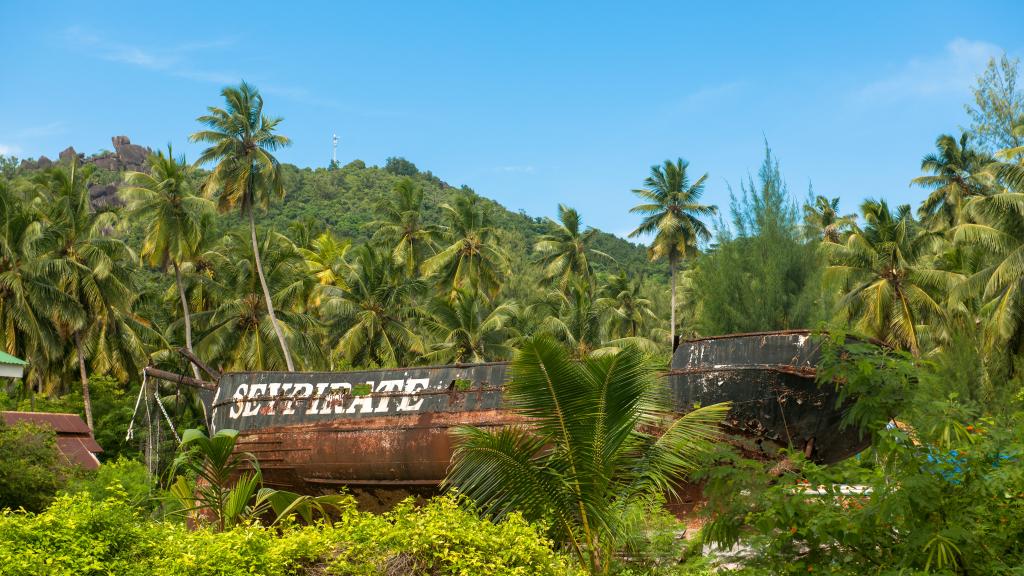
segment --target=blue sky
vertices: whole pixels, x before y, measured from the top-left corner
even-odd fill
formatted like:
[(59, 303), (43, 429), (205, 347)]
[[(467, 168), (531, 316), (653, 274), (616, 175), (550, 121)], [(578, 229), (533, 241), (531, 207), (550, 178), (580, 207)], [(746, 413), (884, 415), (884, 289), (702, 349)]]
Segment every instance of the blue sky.
[(803, 197), (810, 181), (818, 193), (841, 197), (848, 211), (866, 197), (886, 197), (892, 202), (918, 202), (924, 192), (907, 187), (938, 133), (955, 131), (968, 122), (963, 109), (975, 77), (991, 56), (1024, 54), (1024, 3), (962, 2), (857, 2), (838, 7), (826, 2), (718, 3), (702, 7), (680, 3), (457, 2), (401, 3), (173, 3), (169, 4), (56, 2), (6, 4), (0, 18), (0, 50), (6, 56), (0, 82), (0, 154), (53, 157), (68, 144), (85, 153), (110, 147), (110, 136), (125, 133), (135, 142), (159, 148), (169, 142), (193, 158), (199, 150), (186, 142), (205, 106), (219, 103), (219, 87), (245, 78), (263, 91), (268, 113), (286, 118), (280, 130), (295, 141), (279, 158), (307, 167), (328, 164), (332, 131), (340, 134), (339, 160), (382, 164), (387, 156), (404, 156), (455, 185), (466, 184), (512, 209), (553, 216), (559, 201), (578, 208), (587, 224), (624, 235), (638, 220), (627, 212), (651, 164), (681, 155), (696, 174), (710, 172), (706, 201), (728, 206), (728, 187), (758, 168), (766, 139), (779, 158), (791, 191)]

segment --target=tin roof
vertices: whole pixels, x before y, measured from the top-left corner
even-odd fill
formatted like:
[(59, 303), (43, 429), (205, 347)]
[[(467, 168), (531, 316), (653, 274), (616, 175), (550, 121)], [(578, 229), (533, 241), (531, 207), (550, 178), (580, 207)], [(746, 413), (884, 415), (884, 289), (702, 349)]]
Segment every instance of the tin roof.
[(0, 416), (6, 425), (12, 425), (25, 422), (53, 428), (57, 435), (56, 444), (67, 464), (78, 465), (87, 470), (94, 470), (100, 466), (96, 454), (104, 450), (94, 439), (87, 425), (77, 414), (61, 413), (21, 412), (0, 412)]
[(0, 364), (8, 364), (24, 366), (28, 364), (27, 362), (7, 353), (0, 351)]

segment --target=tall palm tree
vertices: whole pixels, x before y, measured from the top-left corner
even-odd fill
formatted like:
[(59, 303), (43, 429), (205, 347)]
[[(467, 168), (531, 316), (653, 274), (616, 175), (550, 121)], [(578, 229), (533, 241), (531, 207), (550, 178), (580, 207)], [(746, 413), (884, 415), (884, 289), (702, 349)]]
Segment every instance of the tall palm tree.
[(42, 241), (47, 248), (43, 263), (55, 285), (77, 304), (78, 310), (53, 308), (51, 318), (64, 338), (72, 342), (76, 352), (87, 424), (92, 429), (92, 411), (86, 363), (87, 356), (92, 356), (96, 370), (110, 370), (123, 381), (140, 370), (144, 352), (137, 332), (142, 326), (132, 314), (136, 291), (129, 267), (136, 257), (121, 240), (107, 234), (114, 224), (114, 214), (107, 212), (96, 212), (91, 209), (86, 182), (91, 172), (91, 167), (80, 168), (73, 159), (68, 166), (57, 166), (40, 177), (39, 183), (43, 184), (47, 202), (47, 223)]
[(0, 180), (0, 350), (28, 360), (29, 364), (24, 379), (34, 404), (34, 390), (40, 391), (56, 377), (53, 368), (60, 360), (63, 350), (59, 335), (50, 318), (54, 316), (75, 317), (81, 312), (76, 303), (55, 285), (43, 264), (43, 215), (35, 204), (13, 190), (5, 180)]
[(516, 510), (532, 521), (546, 520), (553, 538), (574, 553), (595, 574), (605, 573), (622, 531), (620, 511), (629, 501), (674, 491), (687, 475), (697, 469), (709, 451), (729, 405), (718, 404), (697, 409), (680, 418), (672, 417), (656, 378), (657, 366), (636, 348), (628, 347), (612, 355), (575, 360), (569, 351), (548, 338), (538, 337), (526, 341), (513, 361), (511, 378), (503, 394), (510, 407), (529, 421), (530, 427), (509, 427), (494, 431), (465, 426), (455, 429), (456, 450), (446, 483), (472, 499), (488, 514), (498, 518)]
[(411, 277), (419, 276), (421, 263), (440, 235), (440, 226), (423, 223), (423, 190), (411, 178), (405, 177), (399, 181), (394, 190), (393, 197), (387, 200), (380, 208), (380, 219), (366, 225), (374, 231), (374, 239), (385, 243), (391, 250), (392, 257), (402, 265), (407, 275)]
[(604, 311), (607, 317), (608, 332), (609, 338), (628, 338), (640, 336), (647, 323), (656, 319), (652, 301), (643, 295), (643, 277), (634, 278), (624, 271), (609, 278), (608, 282), (600, 291), (601, 296), (597, 302), (597, 306)]
[(370, 246), (363, 245), (357, 249), (351, 272), (344, 285), (324, 287), (325, 298), (321, 306), (321, 314), (341, 330), (335, 350), (354, 366), (367, 366), (392, 367), (403, 361), (412, 359), (424, 353), (422, 338), (411, 329), (412, 301), (414, 296), (425, 287), (422, 281), (406, 277), (400, 266), (388, 255), (382, 254)]
[(225, 87), (221, 93), (225, 100), (225, 108), (209, 107), (207, 113), (196, 120), (209, 128), (194, 133), (189, 137), (192, 142), (210, 143), (197, 160), (196, 165), (216, 163), (205, 184), (207, 194), (220, 193), (216, 198), (220, 212), (239, 210), (248, 220), (255, 263), (269, 317), (289, 371), (294, 371), (294, 365), (285, 335), (278, 322), (260, 256), (254, 214), (257, 206), (267, 209), (272, 196), (283, 196), (284, 192), (279, 163), (272, 153), (291, 144), (289, 138), (275, 133), (282, 119), (269, 117), (263, 114), (263, 100), (257, 89), (243, 81), (238, 87)]
[(985, 180), (985, 167), (993, 160), (988, 155), (969, 147), (969, 133), (964, 133), (959, 140), (950, 135), (940, 135), (936, 141), (936, 152), (926, 155), (921, 161), (921, 170), (929, 174), (912, 179), (911, 184), (933, 190), (918, 209), (920, 218), (930, 224), (947, 228), (959, 223), (964, 203), (972, 196), (989, 194), (989, 188)]
[(225, 237), (220, 251), (223, 260), (209, 281), (217, 306), (211, 310), (195, 314), (197, 324), (204, 328), (204, 335), (197, 343), (197, 352), (224, 370), (278, 370), (287, 367), (282, 347), (273, 345), (277, 330), (282, 330), (290, 348), (300, 350), (302, 366), (308, 369), (322, 366), (322, 355), (317, 338), (321, 329), (315, 319), (303, 311), (310, 278), (305, 260), (297, 248), (283, 235), (267, 230), (260, 242), (260, 250), (266, 265), (267, 277), (277, 289), (273, 295), (278, 307), (277, 328), (273, 326), (268, 312), (269, 308), (263, 301), (262, 283), (258, 277), (255, 256), (244, 237), (234, 234)]
[(558, 204), (559, 222), (548, 220), (554, 228), (552, 232), (541, 236), (534, 245), (534, 250), (543, 268), (544, 283), (548, 285), (556, 282), (564, 290), (573, 277), (581, 277), (590, 283), (594, 274), (589, 258), (591, 254), (611, 259), (608, 255), (590, 247), (598, 233), (596, 229), (589, 227), (585, 230), (581, 230), (581, 217), (575, 209)]
[(450, 297), (454, 298), (460, 288), (468, 288), (482, 292), (493, 298), (498, 292), (508, 267), (508, 257), (498, 243), (496, 231), (492, 224), (489, 209), (469, 193), (458, 195), (453, 205), (443, 204), (442, 208), (448, 220), (443, 233), (445, 244), (437, 253), (422, 263), (422, 271), (425, 276), (434, 276), (442, 286), (446, 286)]
[(717, 214), (717, 206), (699, 204), (708, 175), (706, 173), (691, 184), (687, 174), (688, 163), (680, 158), (675, 163), (667, 159), (663, 165), (652, 166), (650, 175), (644, 182), (645, 188), (632, 190), (645, 202), (632, 208), (629, 212), (644, 215), (641, 224), (629, 234), (630, 238), (651, 234), (655, 234), (649, 253), (652, 260), (667, 258), (669, 262), (671, 282), (670, 346), (675, 346), (676, 316), (676, 271), (680, 260), (695, 253), (699, 241), (710, 239), (710, 232), (700, 218)]
[(518, 311), (518, 307), (512, 300), (495, 305), (478, 293), (460, 289), (454, 300), (446, 298), (436, 298), (429, 304), (424, 322), (426, 330), (436, 338), (436, 342), (424, 357), (428, 362), (442, 364), (471, 362), (475, 363), (508, 359), (511, 355), (512, 348), (508, 344), (510, 333), (510, 323)]
[[(169, 262), (173, 269), (184, 322), (185, 348), (193, 352), (192, 321), (181, 270), (182, 263), (190, 259), (202, 241), (202, 236), (209, 227), (213, 205), (209, 200), (196, 196), (191, 189), (191, 167), (182, 156), (175, 158), (169, 145), (166, 156), (160, 152), (149, 157), (150, 173), (129, 172), (124, 175), (127, 186), (118, 191), (126, 203), (129, 216), (145, 230), (141, 254), (153, 266), (164, 269)], [(201, 376), (198, 367), (192, 365), (193, 374), (198, 380)]]
[(839, 243), (843, 233), (855, 220), (855, 215), (840, 215), (838, 209), (839, 201), (838, 197), (830, 199), (818, 194), (813, 202), (804, 205), (804, 221), (808, 237), (814, 237), (824, 241)]
[(914, 218), (909, 205), (900, 205), (894, 214), (884, 200), (866, 200), (861, 208), (866, 225), (863, 229), (855, 225), (844, 244), (822, 243), (831, 262), (826, 272), (828, 277), (838, 281), (847, 288), (838, 306), (851, 316), (858, 331), (919, 355), (921, 348), (921, 327), (928, 318), (942, 318), (944, 310), (940, 302), (962, 279), (956, 272), (934, 269), (928, 261), (931, 250), (941, 240), (938, 232), (926, 230)]

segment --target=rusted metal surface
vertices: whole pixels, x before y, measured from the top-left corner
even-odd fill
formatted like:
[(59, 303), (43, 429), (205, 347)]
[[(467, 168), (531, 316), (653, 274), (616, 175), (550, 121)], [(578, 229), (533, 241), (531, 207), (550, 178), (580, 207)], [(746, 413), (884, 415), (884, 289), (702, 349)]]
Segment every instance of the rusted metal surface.
[(696, 340), (682, 343), (674, 355), (668, 377), (675, 407), (684, 412), (694, 406), (729, 401), (734, 405), (726, 420), (726, 428), (746, 451), (772, 458), (781, 447), (807, 451), (811, 458), (821, 463), (832, 463), (853, 455), (866, 447), (869, 440), (854, 429), (841, 427), (843, 408), (837, 406), (837, 390), (831, 385), (819, 386), (815, 380), (821, 342), (808, 331), (745, 334)]
[[(283, 372), (228, 373), (221, 376), (210, 410), (214, 429), (231, 428), (241, 431), (238, 448), (256, 455), (268, 485), (313, 493), (344, 485), (383, 488), (436, 486), (445, 475), (454, 449), (449, 430), (461, 424), (492, 428), (527, 423), (502, 403), (502, 387), (510, 374), (508, 362), (366, 371), (293, 373)], [(731, 438), (747, 451), (773, 458), (780, 446), (809, 451), (814, 460), (829, 463), (850, 455), (864, 446), (855, 433), (839, 430), (840, 412), (835, 409), (835, 390), (815, 385), (815, 365), (819, 356), (818, 345), (806, 330), (777, 333), (749, 334), (685, 342), (678, 347), (666, 378), (677, 411), (681, 412), (720, 401), (731, 400), (734, 406), (726, 422)]]

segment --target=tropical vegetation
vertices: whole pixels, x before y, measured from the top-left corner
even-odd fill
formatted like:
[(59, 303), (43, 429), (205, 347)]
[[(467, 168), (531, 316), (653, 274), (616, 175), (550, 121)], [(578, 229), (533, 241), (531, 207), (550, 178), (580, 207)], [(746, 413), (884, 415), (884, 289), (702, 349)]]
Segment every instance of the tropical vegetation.
[[(554, 220), (513, 213), (465, 187), (455, 188), (404, 158), (389, 158), (381, 168), (356, 161), (313, 169), (282, 164), (274, 155), (289, 144), (286, 122), (265, 112), (263, 96), (250, 84), (226, 87), (191, 137), (206, 147), (194, 162), (163, 150), (152, 154), (142, 172), (114, 173), (72, 156), (46, 169), (0, 158), (0, 349), (30, 361), (25, 376), (0, 390), (0, 408), (80, 412), (106, 449), (104, 470), (121, 471), (125, 483), (68, 469), (57, 460), (52, 434), (23, 426), (0, 429), (0, 520), (0, 565), (15, 574), (162, 573), (358, 574), (700, 573), (726, 563), (752, 574), (1019, 574), (1024, 561), (1024, 374), (1024, 93), (1016, 86), (1017, 60), (994, 60), (977, 82), (966, 128), (943, 127), (907, 189), (922, 199), (917, 205), (892, 203), (887, 190), (869, 191), (859, 204), (808, 188), (806, 199), (789, 192), (778, 157), (766, 145), (760, 170), (740, 182), (723, 210), (702, 200), (708, 176), (680, 157), (655, 163), (632, 192), (641, 224), (630, 234), (641, 246), (585, 226), (582, 211), (559, 204)], [(499, 430), (458, 428), (448, 494), (418, 507), (411, 501), (382, 516), (357, 512), (348, 498), (310, 499), (261, 487), (259, 463), (235, 452), (231, 431), (207, 435), (199, 396), (166, 383), (155, 388), (177, 440), (144, 455), (157, 477), (138, 463), (140, 445), (125, 436), (144, 365), (201, 378), (178, 351), (192, 352), (218, 370), (338, 370), (446, 363), (512, 361), (508, 400), (532, 426)], [(870, 439), (870, 449), (842, 463), (820, 466), (793, 452), (781, 464), (747, 460), (716, 437), (725, 406), (706, 406), (680, 418), (667, 412), (658, 379), (678, 338), (811, 327), (831, 333), (820, 372), (822, 387), (839, 383), (844, 421)], [(665, 513), (664, 500), (684, 477), (704, 483), (708, 497), (701, 530), (688, 530)], [(119, 203), (94, 202), (89, 186), (119, 184)]]

